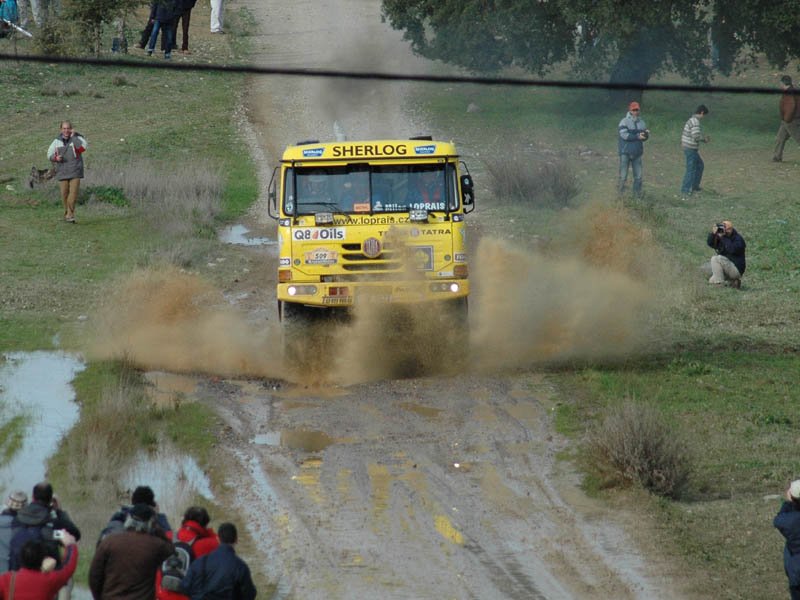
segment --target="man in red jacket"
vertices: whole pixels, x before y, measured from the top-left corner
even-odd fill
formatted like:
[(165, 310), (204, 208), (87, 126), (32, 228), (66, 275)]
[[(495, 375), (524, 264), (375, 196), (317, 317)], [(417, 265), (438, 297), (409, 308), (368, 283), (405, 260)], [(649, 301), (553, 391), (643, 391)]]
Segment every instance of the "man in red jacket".
[(22, 547), (20, 556), (21, 568), (17, 571), (9, 571), (0, 576), (0, 595), (7, 600), (53, 600), (57, 595), (60, 589), (66, 585), (76, 569), (78, 558), (78, 550), (74, 536), (65, 530), (59, 530), (60, 540), (67, 552), (60, 569), (52, 570), (52, 565), (56, 562), (51, 559), (47, 559), (50, 563), (50, 570), (43, 572), (43, 562), (46, 558), (46, 552), (44, 544), (39, 540), (29, 540)]

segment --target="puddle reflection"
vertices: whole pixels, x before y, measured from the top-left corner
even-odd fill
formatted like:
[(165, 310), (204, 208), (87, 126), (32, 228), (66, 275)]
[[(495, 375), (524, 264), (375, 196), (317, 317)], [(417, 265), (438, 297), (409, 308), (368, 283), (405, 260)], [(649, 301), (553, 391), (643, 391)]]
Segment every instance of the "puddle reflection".
[(236, 224), (226, 228), (221, 231), (219, 237), (220, 241), (231, 244), (252, 246), (277, 244), (276, 241), (269, 238), (261, 237), (248, 237), (249, 230), (244, 226), (240, 224)]
[(157, 451), (152, 453), (141, 451), (134, 457), (133, 462), (121, 480), (122, 485), (132, 489), (139, 485), (149, 485), (153, 490), (160, 508), (172, 521), (179, 522), (186, 508), (192, 504), (197, 494), (213, 502), (214, 498), (208, 478), (193, 458), (180, 452), (171, 444), (164, 442), (159, 447)]
[(0, 468), (0, 488), (3, 499), (10, 489), (23, 489), (28, 495), (35, 484), (45, 479), (46, 461), (56, 450), (63, 435), (69, 431), (79, 418), (79, 408), (75, 401), (75, 393), (71, 385), (74, 376), (86, 367), (78, 358), (62, 352), (37, 351), (28, 353), (20, 352), (4, 354), (5, 362), (0, 362), (0, 421), (6, 423), (16, 416), (24, 416), (27, 422), (22, 433), (22, 444), (7, 463)]
[(293, 430), (291, 431), (275, 431), (262, 434), (257, 434), (252, 440), (254, 444), (260, 445), (279, 446), (294, 450), (298, 450), (310, 453), (321, 452), (337, 440), (320, 431), (308, 430)]

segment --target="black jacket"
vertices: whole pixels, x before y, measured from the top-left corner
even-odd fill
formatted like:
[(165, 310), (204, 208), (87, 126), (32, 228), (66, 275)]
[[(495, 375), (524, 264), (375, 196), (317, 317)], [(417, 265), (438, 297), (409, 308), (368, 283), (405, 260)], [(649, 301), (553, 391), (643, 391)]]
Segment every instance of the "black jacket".
[(253, 583), (249, 569), (245, 562), (235, 554), (233, 546), (223, 543), (215, 550), (209, 554), (203, 556), (192, 562), (186, 575), (181, 583), (181, 591), (193, 600), (254, 600), (256, 596), (256, 589)]
[(733, 228), (731, 236), (721, 235), (717, 235), (713, 233), (708, 233), (707, 245), (716, 250), (717, 254), (724, 256), (731, 260), (737, 268), (740, 274), (743, 275), (746, 267), (745, 252), (746, 244), (742, 236)]

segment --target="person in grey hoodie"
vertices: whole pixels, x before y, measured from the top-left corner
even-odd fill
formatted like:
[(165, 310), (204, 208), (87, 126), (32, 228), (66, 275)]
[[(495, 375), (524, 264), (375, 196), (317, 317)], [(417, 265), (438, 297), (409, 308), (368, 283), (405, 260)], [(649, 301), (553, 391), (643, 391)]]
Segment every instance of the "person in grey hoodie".
[(79, 191), (80, 181), (84, 176), (84, 165), (82, 155), (88, 148), (88, 143), (82, 135), (74, 131), (72, 123), (68, 121), (61, 121), (60, 133), (51, 144), (47, 152), (48, 160), (54, 163), (56, 171), (55, 176), (59, 183), (64, 210), (64, 218), (66, 222), (75, 223), (75, 207)]
[(642, 194), (643, 168), (642, 162), (643, 152), (643, 144), (649, 137), (650, 132), (646, 127), (644, 120), (640, 118), (641, 109), (638, 102), (630, 102), (627, 114), (620, 122), (618, 128), (619, 133), (618, 140), (618, 147), (620, 163), (618, 191), (620, 195), (624, 193), (629, 167), (633, 170), (633, 195), (639, 198)]

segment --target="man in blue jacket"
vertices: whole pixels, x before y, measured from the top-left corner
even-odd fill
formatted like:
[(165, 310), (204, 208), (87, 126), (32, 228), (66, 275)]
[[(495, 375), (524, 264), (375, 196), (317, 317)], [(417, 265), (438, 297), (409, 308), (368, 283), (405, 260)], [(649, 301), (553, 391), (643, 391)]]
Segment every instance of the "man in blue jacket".
[(630, 165), (633, 172), (633, 192), (635, 197), (641, 197), (642, 193), (643, 168), (642, 161), (644, 141), (648, 139), (650, 133), (640, 116), (641, 110), (639, 102), (630, 102), (627, 114), (619, 123), (618, 149), (620, 158), (619, 183), (618, 194), (623, 195)]
[(716, 251), (716, 255), (710, 259), (711, 276), (708, 283), (720, 285), (728, 282), (730, 286), (739, 289), (741, 285), (741, 278), (745, 271), (746, 265), (745, 251), (746, 245), (745, 240), (734, 228), (731, 221), (725, 220), (715, 224), (707, 237), (707, 245)]
[(789, 583), (790, 596), (792, 600), (800, 600), (800, 480), (794, 480), (785, 493), (785, 500), (773, 522), (774, 526), (779, 530), (786, 540), (784, 551), (784, 567)]
[(191, 600), (254, 600), (257, 592), (252, 580), (249, 568), (245, 562), (236, 555), (234, 548), (238, 538), (236, 527), (231, 523), (222, 523), (217, 530), (220, 543), (219, 547), (209, 554), (203, 556), (192, 562), (186, 575), (181, 582), (181, 592), (189, 596)]

